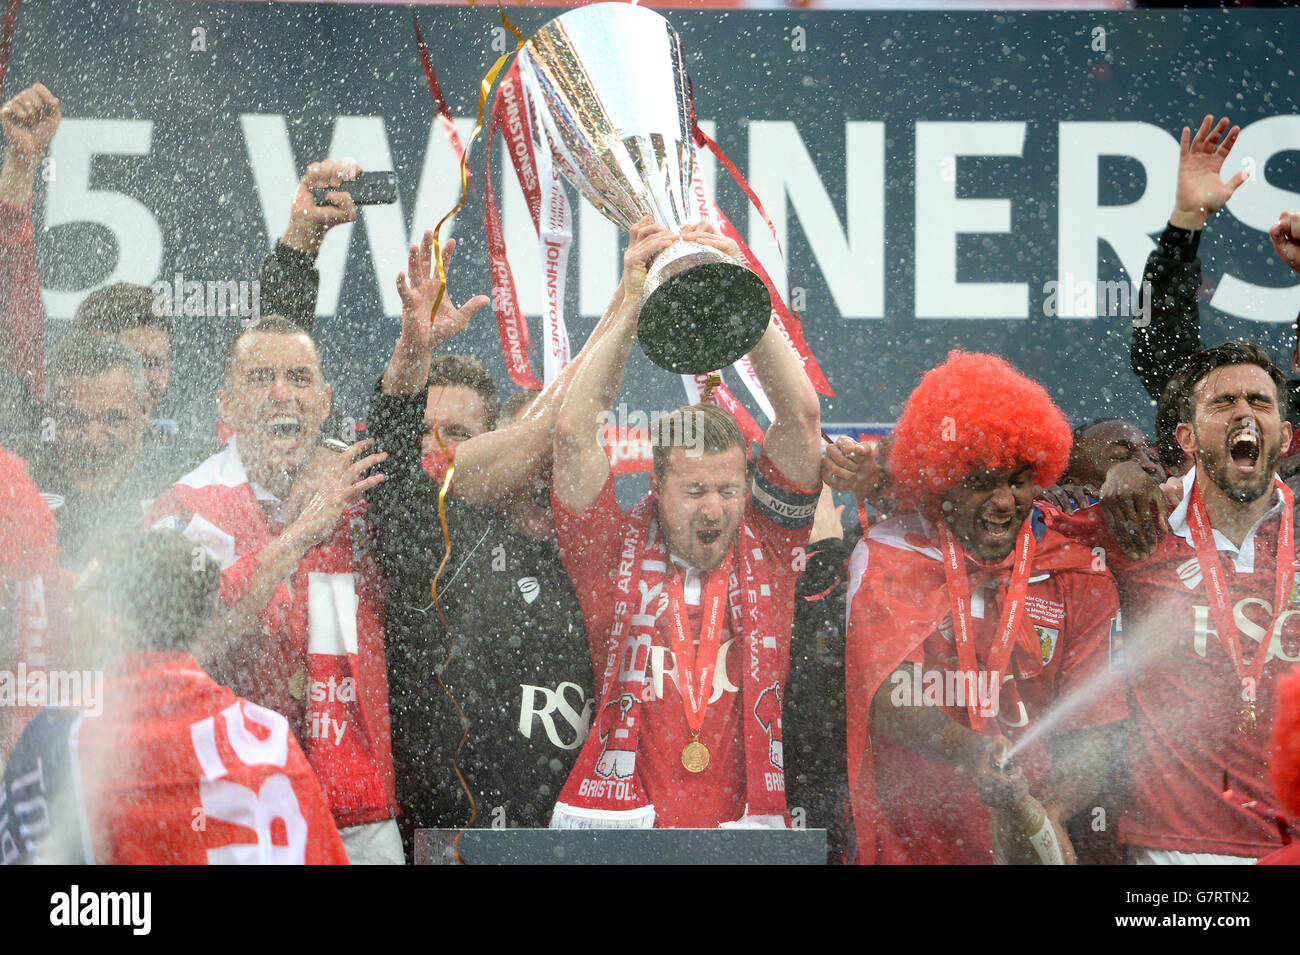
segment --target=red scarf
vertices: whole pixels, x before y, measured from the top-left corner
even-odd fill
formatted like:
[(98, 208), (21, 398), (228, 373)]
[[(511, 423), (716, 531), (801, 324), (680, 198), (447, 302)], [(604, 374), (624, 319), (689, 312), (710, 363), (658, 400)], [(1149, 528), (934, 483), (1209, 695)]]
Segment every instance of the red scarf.
[[(670, 603), (667, 585), (671, 559), (659, 535), (652, 496), (645, 497), (632, 510), (622, 546), (617, 591), (629, 599), (618, 601), (607, 645), (607, 654), (597, 718), (557, 803), (551, 828), (649, 828), (654, 826), (655, 808), (647, 799), (636, 764), (649, 657), (657, 622)], [(744, 523), (733, 546), (727, 598), (733, 631), (745, 649), (743, 693), (747, 794), (744, 816), (786, 815), (783, 758), (780, 741), (766, 728), (780, 722), (767, 712), (773, 696), (778, 704), (784, 693), (778, 678), (781, 642), (775, 634), (770, 579), (758, 539)], [(691, 697), (683, 686), (684, 700)]]
[[(910, 653), (934, 632), (953, 607), (939, 541), (916, 533), (905, 533), (909, 528), (920, 529), (919, 517), (910, 515), (879, 525), (871, 531), (869, 563), (852, 597), (846, 646), (847, 762), (858, 863), (873, 863), (877, 854), (876, 818), (879, 811), (869, 725), (871, 703), (877, 691)], [(1047, 531), (1037, 542), (1033, 552), (1032, 573), (1051, 571), (1091, 571), (1093, 558), (1088, 547)], [(993, 567), (966, 562), (966, 570), (995, 574), (1000, 594), (1005, 593), (1017, 556), (1015, 552)], [(1042, 661), (1033, 627), (1026, 625), (1017, 627), (1012, 639), (1026, 651), (1016, 658)]]

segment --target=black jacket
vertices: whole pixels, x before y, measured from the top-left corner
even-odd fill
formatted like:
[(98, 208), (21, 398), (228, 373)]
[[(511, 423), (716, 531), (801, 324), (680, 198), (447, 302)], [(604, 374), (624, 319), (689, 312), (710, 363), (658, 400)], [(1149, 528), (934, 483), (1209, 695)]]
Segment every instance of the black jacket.
[[(1202, 340), (1200, 330), (1199, 293), (1202, 282), (1202, 270), (1197, 251), (1202, 231), (1190, 231), (1167, 225), (1145, 266), (1143, 284), (1150, 283), (1148, 323), (1134, 325), (1131, 346), (1131, 367), (1152, 399), (1158, 401), (1165, 386), (1178, 368), (1187, 358), (1206, 347)], [(1300, 427), (1296, 401), (1292, 400), (1285, 411), (1293, 426)], [(1300, 382), (1292, 378), (1289, 389), (1295, 394)]]
[(790, 667), (783, 718), (788, 806), (803, 811), (805, 827), (828, 829), (828, 857), (831, 862), (840, 862), (845, 848), (845, 819), (847, 810), (846, 697), (844, 660), (846, 607), (846, 563), (861, 531), (855, 526), (845, 530), (844, 538), (826, 538), (810, 543), (805, 567), (798, 581), (793, 622)]
[[(373, 396), (367, 428), (377, 450), (390, 453), (382, 468), (387, 479), (367, 494), (378, 556), (386, 578), (387, 612), (385, 629), (394, 756), (403, 833), (409, 852), (414, 828), (466, 826), (470, 818), (469, 805), (455, 769), (459, 766), (477, 803), (475, 826), (544, 827), (586, 735), (594, 707), (590, 656), (578, 602), (553, 540), (537, 541), (523, 536), (498, 512), (471, 507), (449, 495), (445, 504), (452, 551), (438, 582), (440, 611), (432, 602), (430, 583), (445, 551), (438, 511), (438, 487), (422, 467), (420, 443), (427, 391), (411, 396)], [(457, 759), (457, 748), (467, 727), (467, 738)]]

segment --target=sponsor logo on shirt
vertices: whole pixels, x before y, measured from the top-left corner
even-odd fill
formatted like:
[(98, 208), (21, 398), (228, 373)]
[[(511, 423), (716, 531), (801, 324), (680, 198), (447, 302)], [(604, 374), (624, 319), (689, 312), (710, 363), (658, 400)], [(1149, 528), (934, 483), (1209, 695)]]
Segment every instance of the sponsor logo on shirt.
[(1201, 587), (1202, 575), (1198, 559), (1193, 557), (1176, 568), (1176, 572), (1181, 582), (1191, 591), (1196, 591)]
[[(644, 703), (664, 698), (665, 677), (669, 678), (680, 696), (681, 688), (674, 654), (669, 648), (662, 646), (650, 646), (649, 673), (645, 688)], [(712, 683), (712, 691), (708, 703), (716, 703), (724, 693), (735, 693), (740, 689), (728, 675), (728, 659), (730, 651), (735, 641), (731, 638), (720, 645)]]
[[(1269, 637), (1267, 661), (1275, 658), (1290, 662), (1300, 661), (1300, 622), (1292, 619), (1300, 615), (1300, 610), (1286, 608), (1274, 621), (1271, 601), (1257, 597), (1246, 597), (1233, 604), (1233, 620), (1241, 634), (1258, 643), (1263, 643), (1265, 636)], [(1193, 649), (1198, 656), (1205, 658), (1211, 637), (1216, 644), (1220, 641), (1209, 607), (1204, 605), (1193, 605), (1194, 617), (1194, 632)], [(1271, 632), (1265, 628), (1273, 620)], [(1247, 608), (1253, 608), (1248, 616)]]
[(595, 699), (586, 697), (582, 688), (576, 683), (564, 681), (553, 690), (547, 687), (520, 684), (521, 694), (517, 729), (523, 737), (531, 741), (534, 725), (541, 724), (551, 744), (562, 750), (575, 750), (584, 742), (590, 728)]

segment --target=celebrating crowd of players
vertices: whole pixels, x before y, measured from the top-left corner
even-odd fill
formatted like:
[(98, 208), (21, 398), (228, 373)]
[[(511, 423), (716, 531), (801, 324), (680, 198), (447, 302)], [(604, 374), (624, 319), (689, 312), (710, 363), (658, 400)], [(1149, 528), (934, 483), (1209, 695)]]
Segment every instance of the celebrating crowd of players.
[[(59, 101), (37, 84), (0, 108), (0, 322), (8, 338), (0, 420), (0, 861), (401, 863), (416, 857), (416, 829), (467, 827), (826, 827), (833, 861), (899, 863), (1240, 862), (1289, 857), (1300, 819), (1300, 622), (1291, 473), (1296, 468), (1288, 379), (1262, 348), (1241, 341), (1203, 348), (1197, 313), (1199, 232), (1243, 180), (1219, 177), (1238, 130), (1211, 118), (1183, 134), (1175, 211), (1147, 265), (1152, 322), (1133, 330), (1133, 367), (1158, 404), (1154, 443), (1134, 423), (1108, 418), (1073, 429), (1044, 389), (995, 356), (955, 352), (923, 377), (879, 449), (844, 438), (823, 446), (818, 400), (796, 352), (773, 325), (748, 355), (775, 411), (760, 450), (716, 404), (680, 408), (653, 423), (650, 494), (624, 512), (595, 424), (619, 397), (648, 261), (679, 237), (647, 220), (632, 228), (619, 289), (582, 350), (544, 389), (499, 401), (492, 378), (473, 357), (439, 352), (489, 300), (443, 297), (428, 233), (398, 278), (402, 329), (371, 401), (364, 440), (330, 441), (331, 393), (312, 334), (320, 243), (332, 226), (356, 217), (345, 191), (316, 207), (311, 189), (337, 187), (358, 169), (332, 159), (309, 167), (295, 195), (289, 228), (258, 270), (263, 316), (231, 337), (216, 405), (220, 442), (150, 418), (168, 385), (173, 321), (148, 288), (115, 284), (86, 297), (67, 335), (46, 354), (29, 204), (37, 166), (59, 127)], [(1300, 273), (1300, 215), (1283, 214), (1270, 234), (1278, 256)], [(874, 523), (846, 530), (830, 490), (852, 492)], [(681, 234), (735, 256), (736, 245), (705, 224)], [(83, 676), (78, 700), (46, 677), (55, 673)]]

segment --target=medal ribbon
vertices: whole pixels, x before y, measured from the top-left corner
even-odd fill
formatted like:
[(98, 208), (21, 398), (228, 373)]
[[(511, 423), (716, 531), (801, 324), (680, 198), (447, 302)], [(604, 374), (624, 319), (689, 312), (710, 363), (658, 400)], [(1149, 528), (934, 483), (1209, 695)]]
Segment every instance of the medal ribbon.
[[(683, 705), (688, 725), (694, 736), (698, 738), (704, 719), (718, 654), (722, 624), (727, 605), (728, 583), (731, 577), (734, 545), (722, 565), (711, 572), (701, 602), (701, 623), (698, 649), (687, 632), (688, 624), (682, 577), (674, 564), (667, 583), (669, 596), (670, 636), (682, 690)], [(699, 677), (695, 676), (697, 662)]]
[[(1213, 542), (1213, 532), (1200, 491), (1199, 472), (1188, 505), (1188, 523), (1220, 641), (1244, 687), (1247, 676), (1240, 635), (1230, 604), (1230, 598), (1218, 549)], [(1282, 494), (1284, 506), (1279, 529), (1276, 557), (1274, 615), (1252, 663), (1250, 676), (1256, 687), (1260, 682), (1277, 619), (1284, 610), (1294, 573), (1295, 553), (1293, 521), (1293, 493), (1281, 480), (1275, 477), (1275, 486)]]
[[(938, 528), (938, 535), (944, 554), (944, 568), (951, 607), (958, 662), (968, 688), (978, 685), (979, 665), (972, 635), (970, 591), (964, 550), (941, 519)], [(1010, 658), (1014, 643), (1014, 635), (1024, 619), (1024, 606), (1035, 547), (1035, 540), (1027, 519), (1022, 526), (1016, 542), (1016, 559), (997, 631), (987, 661), (987, 672), (1002, 674)], [(967, 709), (971, 728), (981, 732), (985, 721), (979, 714), (977, 702), (967, 693)]]
[[(797, 313), (787, 307), (769, 275), (729, 220), (714, 203), (710, 203), (711, 215), (701, 217), (713, 222), (721, 232), (736, 241), (740, 251), (742, 263), (757, 275), (764, 283), (769, 293), (774, 310), (772, 320), (782, 335), (796, 351), (817, 393), (833, 397), (834, 393), (803, 336), (801, 319)], [(768, 214), (752, 188), (714, 140), (701, 130), (695, 117), (692, 87), (690, 107), (693, 139), (696, 146), (706, 148), (714, 155), (744, 192), (768, 228), (777, 246), (778, 252), (783, 257), (779, 238)], [(698, 179), (699, 162), (697, 158), (697, 181), (694, 187), (698, 197), (703, 194)]]
[(469, 150), (483, 128), (486, 103), (493, 84), (508, 58), (522, 48), (525, 42), (523, 35), (507, 18), (503, 8), (498, 0), (498, 13), (503, 24), (517, 38), (514, 50), (500, 55), (481, 80), (477, 106), (475, 126), (460, 157), (459, 168), (461, 183), (461, 192), (456, 205), (442, 217), (434, 227), (434, 258), (441, 284), (430, 313), (430, 322), (433, 322), (446, 291), (447, 278), (441, 252), (440, 235), (442, 226), (462, 209), (467, 199), (469, 178), (468, 167)]
[[(697, 149), (693, 175), (692, 191), (698, 221), (712, 223), (722, 234), (736, 242), (741, 263), (759, 276), (767, 288), (772, 306), (771, 320), (779, 332), (797, 353), (804, 368), (818, 393), (833, 395), (833, 391), (825, 380), (814, 357), (798, 331), (792, 336), (790, 329), (797, 321), (785, 306), (770, 277), (743, 238), (706, 191), (700, 155)], [(742, 356), (733, 366), (766, 414), (772, 416), (771, 405), (746, 356)]]

